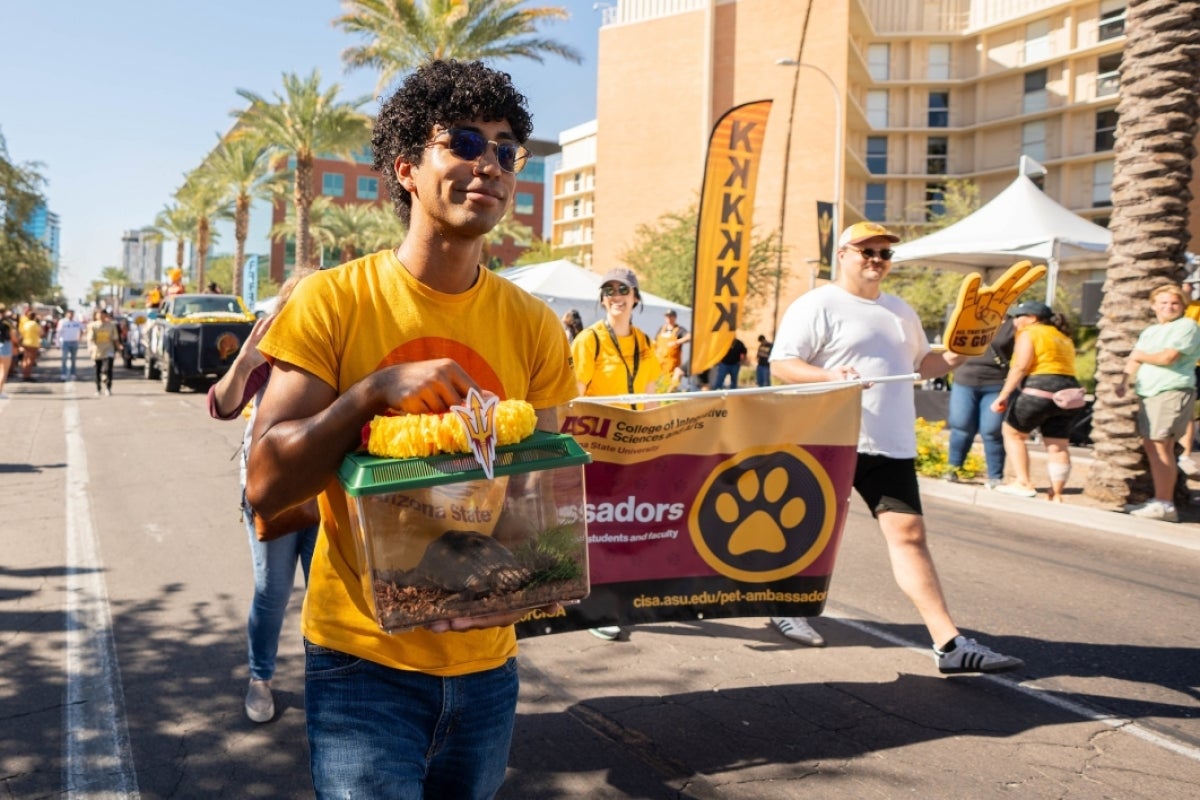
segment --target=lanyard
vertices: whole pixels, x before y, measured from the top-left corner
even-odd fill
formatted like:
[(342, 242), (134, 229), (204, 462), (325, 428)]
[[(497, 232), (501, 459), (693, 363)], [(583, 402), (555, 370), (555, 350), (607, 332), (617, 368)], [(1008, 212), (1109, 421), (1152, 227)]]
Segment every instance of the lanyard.
[(633, 366), (632, 372), (620, 348), (619, 341), (612, 326), (606, 320), (604, 324), (616, 351), (627, 374), (627, 378), (628, 394), (635, 394), (634, 383), (634, 379), (639, 370), (640, 362), (640, 348), (635, 334), (631, 325), (631, 333), (634, 339)]

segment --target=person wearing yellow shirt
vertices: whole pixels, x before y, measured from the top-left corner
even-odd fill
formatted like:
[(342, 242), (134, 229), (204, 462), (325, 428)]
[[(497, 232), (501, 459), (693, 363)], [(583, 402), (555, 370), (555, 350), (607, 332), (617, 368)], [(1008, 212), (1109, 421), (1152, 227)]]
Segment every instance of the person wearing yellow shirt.
[(33, 371), (36, 366), (42, 342), (42, 328), (35, 310), (29, 308), (22, 317), (18, 329), (22, 352), (22, 380), (36, 382)]
[(999, 492), (1026, 497), (1037, 497), (1037, 491), (1031, 480), (1027, 440), (1034, 429), (1040, 429), (1047, 452), (1047, 469), (1050, 481), (1049, 500), (1063, 503), (1063, 494), (1070, 471), (1069, 430), (1078, 410), (1059, 407), (1051, 396), (1055, 392), (1080, 386), (1075, 376), (1075, 350), (1072, 340), (1053, 323), (1055, 315), (1050, 307), (1041, 302), (1031, 301), (1018, 304), (1011, 312), (1016, 333), (1014, 348), (1005, 382), (991, 407), (993, 411), (1006, 413), (1002, 429), (1006, 453), (1015, 473), (1015, 482), (996, 487)]
[(691, 341), (691, 334), (677, 322), (677, 312), (673, 309), (666, 309), (664, 316), (664, 323), (659, 329), (655, 338), (655, 349), (663, 374), (669, 377), (668, 391), (677, 391), (681, 383), (683, 375), (682, 358), (683, 346)]
[(322, 517), (302, 613), (306, 658), (305, 709), (311, 768), (316, 797), (493, 797), (504, 780), (518, 699), (515, 623), (527, 610), (440, 621), (404, 632), (385, 633), (372, 615), (371, 579), (354, 538), (346, 497), (335, 476), (345, 455), (360, 446), (362, 426), (385, 412), (444, 414), (474, 390), (532, 404), (541, 430), (559, 431), (559, 409), (576, 396), (567, 340), (552, 308), (482, 266), (485, 238), (511, 208), (533, 124), (524, 98), (507, 75), (476, 62), (432, 60), (411, 72), (380, 108), (372, 133), (373, 162), (408, 233), (399, 245), (314, 274), (301, 281), (258, 347), (274, 366), (255, 421), (247, 465), (246, 502), (267, 521), (317, 495)]

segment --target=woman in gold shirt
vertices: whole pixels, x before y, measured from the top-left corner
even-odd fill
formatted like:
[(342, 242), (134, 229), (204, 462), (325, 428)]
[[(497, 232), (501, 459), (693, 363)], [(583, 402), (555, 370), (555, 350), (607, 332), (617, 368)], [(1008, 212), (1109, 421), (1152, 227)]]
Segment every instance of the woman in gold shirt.
[(1047, 452), (1047, 467), (1050, 483), (1049, 500), (1063, 503), (1063, 493), (1071, 467), (1068, 440), (1071, 424), (1078, 412), (1078, 408), (1062, 408), (1053, 398), (1054, 393), (1066, 389), (1079, 389), (1079, 384), (1075, 376), (1075, 350), (1072, 340), (1051, 322), (1054, 314), (1048, 305), (1038, 302), (1024, 302), (1011, 311), (1017, 334), (1008, 374), (999, 395), (992, 405), (992, 411), (1006, 412), (1002, 429), (1006, 453), (1015, 473), (1015, 482), (998, 487), (997, 491), (1018, 496), (1037, 497), (1037, 491), (1030, 478), (1027, 440), (1034, 428), (1040, 428)]

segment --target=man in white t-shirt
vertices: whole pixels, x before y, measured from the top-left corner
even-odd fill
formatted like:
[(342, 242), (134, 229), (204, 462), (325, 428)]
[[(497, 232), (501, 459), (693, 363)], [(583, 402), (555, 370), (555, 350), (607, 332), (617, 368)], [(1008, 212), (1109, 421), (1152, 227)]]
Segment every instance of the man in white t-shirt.
[(61, 351), (61, 381), (75, 380), (76, 376), (76, 364), (79, 345), (84, 328), (83, 324), (76, 319), (74, 310), (68, 310), (63, 318), (58, 321), (56, 328), (56, 335)]
[[(801, 295), (784, 313), (771, 354), (772, 375), (785, 383), (860, 380), (918, 373), (923, 380), (943, 376), (967, 359), (949, 352), (932, 352), (916, 311), (898, 297), (881, 292), (881, 283), (891, 269), (892, 245), (900, 239), (878, 223), (861, 222), (848, 227), (839, 238), (837, 281)], [(867, 503), (885, 538), (895, 578), (920, 614), (932, 638), (936, 662), (942, 673), (1001, 672), (1024, 666), (1020, 659), (1000, 654), (961, 635), (950, 616), (928, 546), (916, 472), (915, 402), (912, 380), (867, 385), (862, 394), (862, 419), (853, 487)], [(786, 637), (813, 646), (824, 642), (803, 618), (774, 618), (773, 622)]]

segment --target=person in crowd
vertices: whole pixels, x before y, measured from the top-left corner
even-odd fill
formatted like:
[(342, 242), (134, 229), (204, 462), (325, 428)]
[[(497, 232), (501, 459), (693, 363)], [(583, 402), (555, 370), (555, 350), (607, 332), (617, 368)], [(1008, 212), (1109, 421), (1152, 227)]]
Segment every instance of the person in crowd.
[(214, 281), (210, 281), (206, 287), (206, 293), (213, 294), (220, 294), (221, 290), (220, 286)]
[(987, 473), (985, 483), (988, 489), (995, 489), (1003, 483), (1005, 463), (1005, 449), (1002, 431), (1003, 415), (991, 408), (1007, 377), (1015, 340), (1015, 328), (1011, 317), (1006, 317), (984, 355), (970, 358), (954, 371), (954, 379), (950, 389), (947, 424), (950, 429), (947, 480), (957, 482), (977, 432), (982, 440)]
[(247, 623), (249, 682), (244, 702), (246, 717), (259, 724), (274, 720), (275, 707), (271, 684), (274, 675), (280, 635), (299, 563), (306, 585), (319, 526), (314, 522), (269, 541), (260, 541), (252, 510), (245, 501), (246, 469), (255, 416), (264, 394), (272, 371), (271, 365), (259, 351), (258, 346), (298, 282), (313, 271), (298, 267), (280, 289), (275, 312), (258, 320), (229, 369), (208, 391), (208, 412), (216, 420), (234, 420), (250, 411), (244, 434), (240, 470), (242, 494), (241, 511), (248, 536), (254, 574), (254, 590)]
[(245, 492), (248, 505), (267, 521), (319, 494), (321, 525), (301, 619), (306, 651), (305, 708), (312, 774), (317, 797), (492, 797), (504, 779), (518, 696), (514, 623), (525, 611), (435, 621), (421, 628), (390, 634), (381, 630), (371, 612), (371, 582), (359, 554), (336, 472), (346, 453), (360, 447), (362, 428), (376, 415), (387, 413), (445, 413), (474, 390), (531, 403), (542, 430), (559, 431), (559, 408), (577, 396), (568, 347), (559, 319), (549, 306), (481, 266), (485, 238), (512, 203), (532, 126), (526, 102), (506, 74), (478, 62), (432, 60), (410, 73), (380, 109), (372, 135), (373, 160), (407, 232), (400, 245), (312, 275), (300, 282), (258, 346), (274, 367), (254, 424)]
[[(772, 377), (789, 384), (858, 380), (916, 373), (926, 379), (946, 374), (966, 359), (958, 354), (932, 351), (917, 313), (900, 298), (883, 292), (881, 283), (891, 270), (892, 245), (900, 239), (878, 223), (858, 222), (843, 230), (837, 242), (837, 280), (802, 295), (784, 312), (771, 355)], [(862, 396), (862, 420), (853, 485), (877, 521), (888, 547), (894, 578), (919, 612), (932, 640), (934, 659), (941, 673), (1000, 672), (1022, 667), (1022, 659), (998, 653), (961, 633), (951, 617), (929, 548), (916, 472), (915, 397), (911, 380), (865, 385)], [(772, 622), (786, 638), (819, 647), (825, 641), (804, 618), (774, 618)]]
[[(1193, 419), (1189, 420), (1188, 426), (1180, 441), (1182, 451), (1177, 462), (1180, 468), (1191, 478), (1200, 478), (1200, 466), (1193, 457), (1196, 433), (1196, 419), (1193, 413)], [(1200, 326), (1200, 269), (1187, 276), (1183, 283), (1183, 290), (1188, 302), (1184, 315)], [(1195, 365), (1195, 376), (1200, 387), (1200, 359)]]
[[(615, 268), (604, 275), (600, 292), (600, 301), (605, 311), (605, 318), (585, 329), (572, 343), (572, 357), (579, 394), (585, 396), (607, 396), (648, 393), (663, 374), (649, 335), (632, 324), (632, 313), (641, 301), (636, 275), (629, 269)], [(615, 640), (621, 636), (620, 626), (604, 626), (590, 629), (593, 635), (606, 640)]]
[(735, 338), (726, 353), (716, 366), (716, 379), (713, 389), (721, 390), (728, 381), (728, 388), (733, 389), (738, 388), (740, 368), (747, 362), (748, 351), (744, 343), (740, 339)]
[(1071, 468), (1069, 445), (1070, 427), (1082, 404), (1068, 408), (1057, 403), (1053, 393), (1069, 389), (1079, 390), (1080, 385), (1075, 375), (1075, 347), (1069, 336), (1065, 320), (1044, 303), (1029, 301), (1015, 306), (1011, 313), (1016, 333), (1013, 353), (1005, 381), (990, 407), (994, 412), (1005, 414), (1002, 429), (1006, 456), (1014, 471), (1015, 481), (996, 487), (1002, 493), (1031, 498), (1038, 494), (1030, 476), (1030, 459), (1026, 442), (1033, 430), (1040, 429), (1047, 456), (1047, 471), (1050, 484), (1048, 500), (1064, 503), (1064, 492)]
[(668, 391), (677, 391), (681, 384), (684, 373), (682, 362), (683, 345), (691, 341), (691, 334), (682, 326), (678, 324), (676, 311), (668, 308), (664, 314), (664, 322), (655, 336), (655, 351), (664, 375), (668, 377)]
[(22, 351), (22, 380), (36, 382), (36, 377), (33, 372), (37, 364), (42, 342), (42, 334), (41, 325), (36, 311), (31, 306), (25, 312), (21, 319), (18, 332)]
[(8, 399), (9, 395), (3, 391), (11, 370), (14, 353), (19, 345), (16, 322), (5, 305), (0, 304), (0, 399)]
[(95, 368), (95, 392), (97, 396), (102, 394), (112, 396), (113, 367), (119, 335), (111, 310), (105, 308), (99, 310), (96, 318), (87, 327), (86, 338)]
[(169, 283), (166, 289), (166, 296), (169, 297), (185, 293), (186, 288), (183, 282), (183, 274), (182, 270), (176, 267), (168, 270), (168, 274)]
[(75, 316), (75, 311), (69, 309), (57, 324), (57, 336), (61, 352), (61, 364), (60, 377), (62, 381), (75, 380), (79, 344), (84, 331), (84, 326)]
[(1155, 496), (1143, 503), (1129, 506), (1125, 509), (1131, 516), (1175, 522), (1179, 520), (1174, 501), (1174, 492), (1177, 480), (1175, 444), (1185, 433), (1193, 414), (1196, 396), (1195, 362), (1200, 356), (1200, 327), (1184, 315), (1187, 299), (1181, 288), (1173, 283), (1152, 289), (1149, 299), (1157, 321), (1142, 332), (1128, 358), (1120, 380), (1115, 388), (1118, 397), (1124, 397), (1131, 377), (1138, 398), (1137, 427), (1148, 460)]
[(758, 346), (756, 352), (756, 385), (759, 387), (771, 387), (770, 355), (773, 347), (773, 342), (767, 339), (764, 335), (760, 334), (757, 338)]
[(563, 316), (561, 320), (569, 342), (573, 342), (574, 338), (583, 330), (583, 326), (581, 316), (577, 309), (570, 309), (563, 314)]

